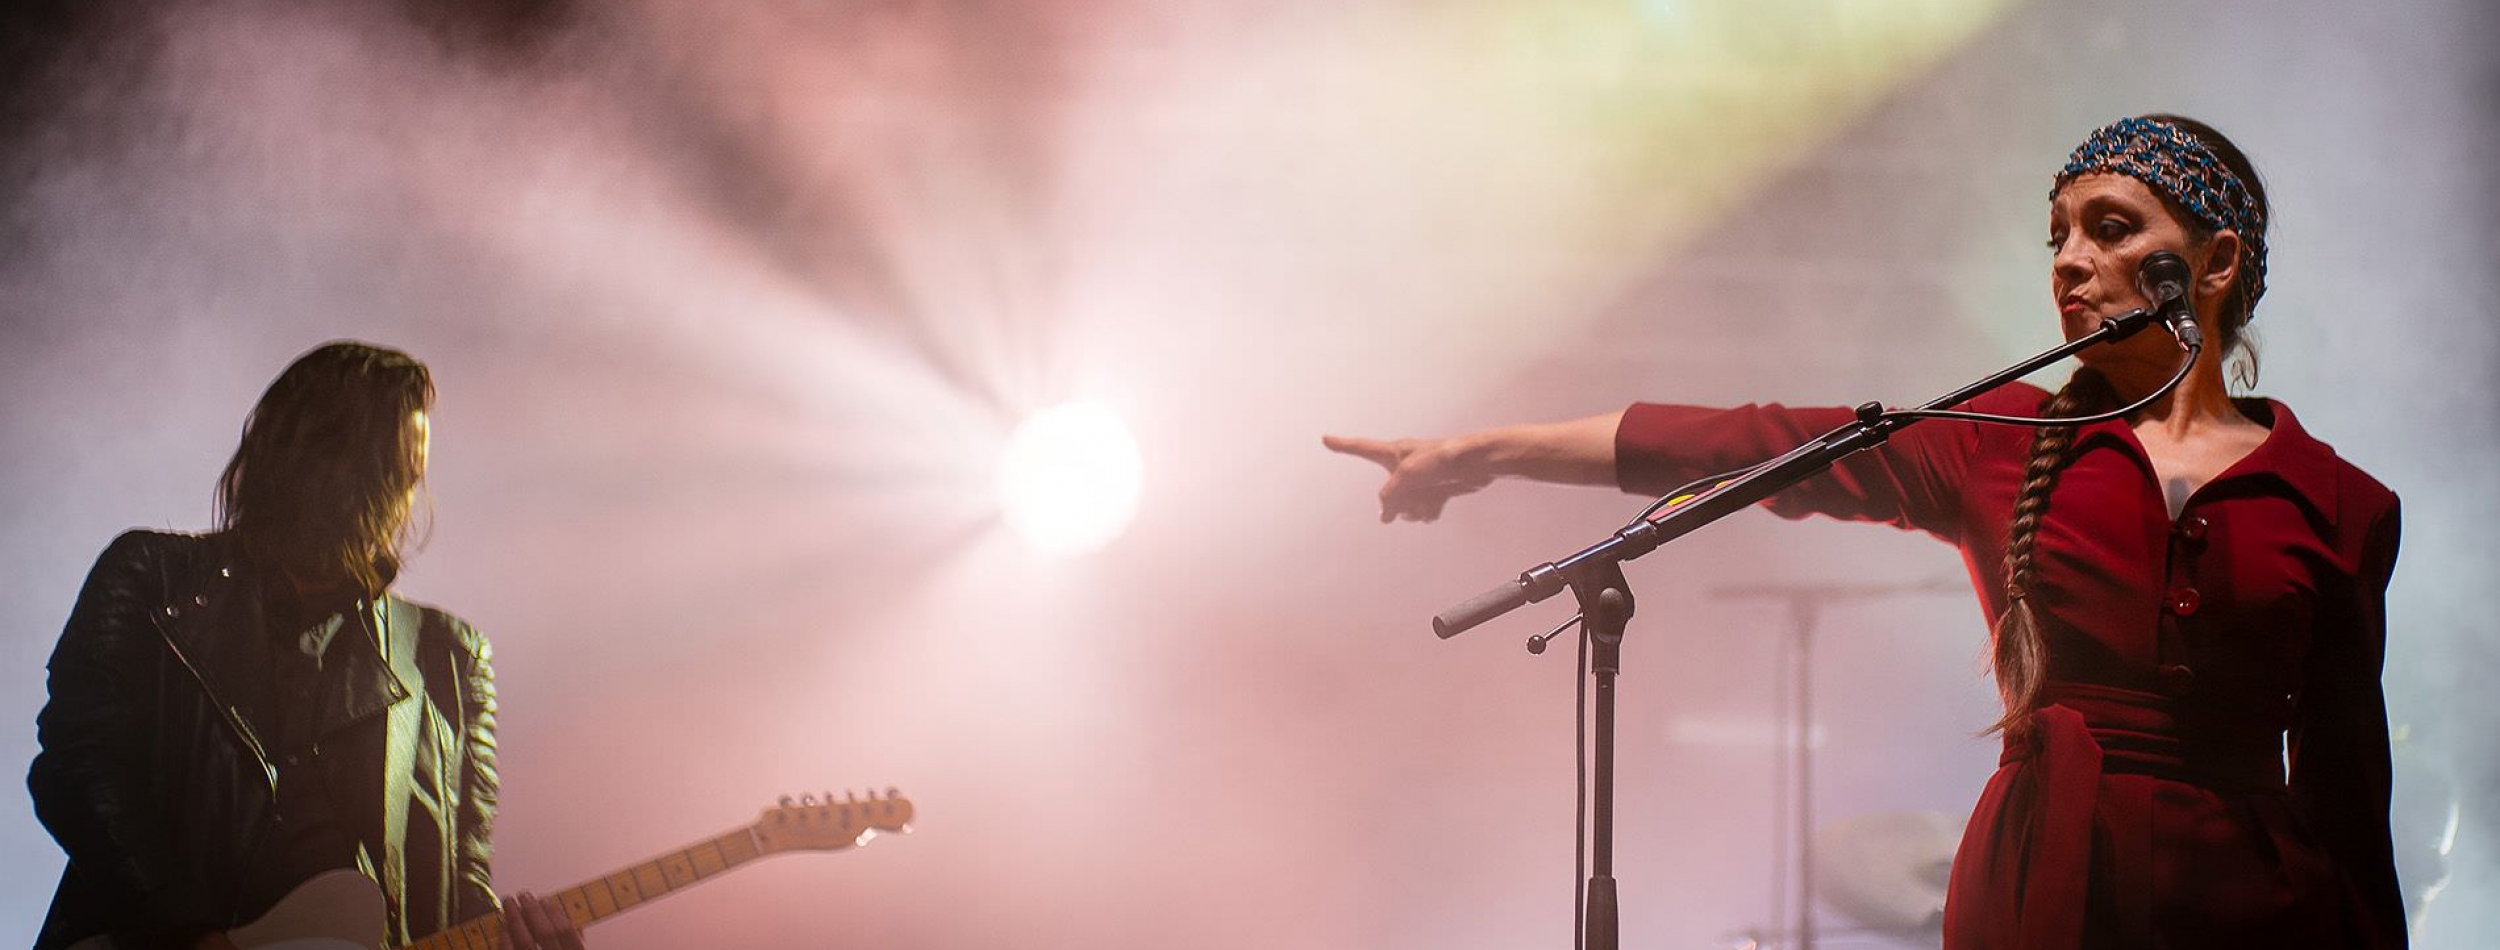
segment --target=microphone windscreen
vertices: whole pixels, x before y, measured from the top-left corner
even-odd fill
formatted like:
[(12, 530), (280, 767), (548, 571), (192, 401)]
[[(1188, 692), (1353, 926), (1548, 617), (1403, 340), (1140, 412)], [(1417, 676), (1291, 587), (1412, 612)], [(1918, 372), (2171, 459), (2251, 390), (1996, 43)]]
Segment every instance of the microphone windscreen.
[(2187, 263), (2178, 254), (2164, 250), (2145, 255), (2139, 266), (2139, 277), (2143, 290), (2157, 302), (2184, 296), (2190, 279)]

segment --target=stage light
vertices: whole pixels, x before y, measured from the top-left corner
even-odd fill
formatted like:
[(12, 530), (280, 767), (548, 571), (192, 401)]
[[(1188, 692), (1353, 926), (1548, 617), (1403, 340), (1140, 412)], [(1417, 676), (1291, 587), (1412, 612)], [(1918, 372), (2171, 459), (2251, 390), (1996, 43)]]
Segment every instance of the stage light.
[(998, 483), (1002, 510), (1007, 524), (1034, 549), (1048, 554), (1074, 554), (1099, 549), (1123, 533), (1136, 514), (1143, 473), (1137, 445), (1122, 421), (1107, 408), (1091, 403), (1068, 403), (1037, 413), (1016, 427), (1006, 447)]

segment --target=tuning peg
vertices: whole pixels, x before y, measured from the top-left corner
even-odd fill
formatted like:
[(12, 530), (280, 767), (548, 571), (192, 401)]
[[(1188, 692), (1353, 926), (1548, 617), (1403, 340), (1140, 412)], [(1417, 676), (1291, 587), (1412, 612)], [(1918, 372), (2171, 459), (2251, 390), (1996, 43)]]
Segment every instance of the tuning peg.
[(778, 802), (779, 807), (785, 809), (792, 807), (795, 802), (791, 796), (785, 794), (779, 797)]

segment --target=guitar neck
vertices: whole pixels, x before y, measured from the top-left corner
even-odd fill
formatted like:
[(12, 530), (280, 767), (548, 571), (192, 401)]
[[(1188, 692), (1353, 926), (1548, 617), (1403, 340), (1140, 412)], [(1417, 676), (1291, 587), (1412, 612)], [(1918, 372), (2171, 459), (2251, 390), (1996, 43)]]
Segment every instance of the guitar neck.
[[(551, 901), (561, 907), (578, 928), (610, 917), (722, 873), (765, 855), (752, 828), (742, 828), (584, 882), (550, 896)], [(409, 944), (404, 950), (492, 950), (503, 931), (503, 913), (483, 916)]]

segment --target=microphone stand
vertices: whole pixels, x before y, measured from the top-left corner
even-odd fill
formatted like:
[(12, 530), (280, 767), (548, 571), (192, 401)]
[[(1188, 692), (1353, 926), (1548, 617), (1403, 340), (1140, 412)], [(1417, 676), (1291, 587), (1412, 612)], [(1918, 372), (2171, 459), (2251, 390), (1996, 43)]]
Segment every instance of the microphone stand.
[[(1620, 644), (1633, 608), (1633, 597), (1620, 565), (1753, 504), (1830, 467), (1846, 456), (1882, 444), (1895, 432), (1919, 420), (1919, 415), (1887, 412), (1879, 402), (1858, 405), (1855, 419), (1774, 459), (1650, 517), (1645, 516), (1607, 538), (1560, 560), (1543, 563), (1434, 617), (1434, 633), (1444, 640), (1521, 607), (1570, 589), (1578, 601), (1593, 644), (1589, 672), (1597, 686), (1590, 874), (1586, 891), (1584, 950), (1618, 950), (1617, 890), (1612, 868), (1615, 679), (1620, 667)], [(1938, 410), (1961, 404), (2089, 347), (2122, 339), (2154, 323), (2155, 314), (2139, 309), (2105, 319), (2097, 329), (1924, 404), (1920, 410)]]

